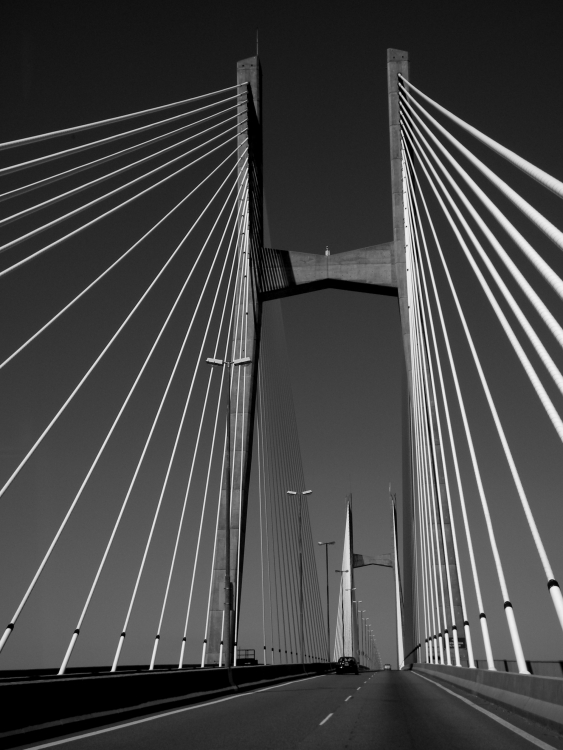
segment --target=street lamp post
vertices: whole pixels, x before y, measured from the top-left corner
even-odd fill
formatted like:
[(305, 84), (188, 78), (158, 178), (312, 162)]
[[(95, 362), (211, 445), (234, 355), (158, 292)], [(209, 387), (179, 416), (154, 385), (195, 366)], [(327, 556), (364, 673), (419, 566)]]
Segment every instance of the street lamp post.
[(360, 634), (359, 632), (360, 642), (360, 654), (365, 657), (365, 644), (362, 631), (363, 627), (363, 613), (367, 610), (359, 610), (359, 604), (364, 602), (362, 600), (357, 600), (357, 611), (359, 618), (359, 626)]
[(359, 604), (362, 603), (362, 600), (355, 600), (352, 602), (356, 604), (356, 620), (358, 624), (358, 631), (359, 641), (358, 645), (359, 661), (361, 666), (361, 659), (363, 652), (362, 642), (361, 619), (362, 619), (361, 614), (362, 610), (359, 610)]
[[(354, 633), (353, 620), (354, 620), (353, 616), (352, 599), (353, 594), (350, 595), (351, 603), (351, 645), (352, 655), (354, 655)], [(345, 590), (351, 592), (356, 590), (356, 586)], [(343, 605), (342, 611), (345, 609)], [(344, 600), (342, 604), (344, 605)], [(344, 625), (344, 619), (343, 622)], [(344, 633), (344, 627), (343, 630)]]
[[(303, 497), (312, 494), (312, 490), (307, 490), (300, 493), (298, 512), (299, 532), (299, 572), (300, 592), (299, 596), (300, 606), (300, 652), (303, 664), (305, 663), (304, 648), (304, 617), (303, 594), (303, 566), (302, 533), (302, 503)], [(296, 491), (287, 490), (287, 494), (293, 496), (298, 496)]]
[[(365, 658), (365, 641), (363, 629), (364, 629), (364, 619), (363, 614), (366, 610), (358, 610), (359, 619), (360, 641), (360, 650), (361, 655)], [(358, 605), (363, 602), (359, 601)]]
[[(344, 598), (343, 577), (341, 574), (341, 596), (342, 628), (342, 656), (344, 656)], [(342, 574), (349, 572), (348, 570), (340, 570), (336, 569), (335, 572)]]
[(329, 587), (328, 564), (328, 546), (336, 543), (333, 541), (329, 542), (318, 542), (319, 545), (325, 546), (326, 558), (326, 578), (327, 594), (326, 592), (327, 600), (327, 649), (328, 663), (332, 662), (331, 661), (330, 654), (330, 630), (329, 607)]
[(224, 642), (225, 664), (228, 673), (229, 683), (234, 684), (232, 676), (232, 652), (231, 622), (232, 600), (232, 590), (230, 564), (231, 509), (231, 380), (230, 375), (232, 366), (238, 366), (250, 364), (251, 360), (249, 357), (230, 360), (222, 360), (215, 358), (207, 358), (206, 362), (212, 366), (227, 367), (227, 413), (226, 436), (227, 448), (225, 465), (226, 479), (225, 540), (225, 584), (224, 607)]

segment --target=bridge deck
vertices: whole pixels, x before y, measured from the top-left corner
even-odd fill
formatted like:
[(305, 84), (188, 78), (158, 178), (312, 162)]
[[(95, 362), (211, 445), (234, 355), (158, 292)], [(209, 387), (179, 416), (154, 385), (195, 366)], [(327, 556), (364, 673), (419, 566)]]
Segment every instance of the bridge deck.
[[(393, 671), (359, 675), (327, 675), (185, 708), (62, 740), (68, 748), (82, 749), (134, 748), (141, 750), (188, 747), (192, 750), (239, 750), (295, 748), (299, 750), (334, 750), (351, 747), (357, 750), (403, 750), (415, 748), (470, 750), (528, 750), (532, 745), (522, 732), (542, 740), (545, 747), (563, 748), (563, 742), (559, 736), (487, 704), (486, 709), (514, 726), (516, 731), (509, 729), (437, 685), (411, 672)], [(472, 699), (473, 705), (484, 705), (482, 701)]]

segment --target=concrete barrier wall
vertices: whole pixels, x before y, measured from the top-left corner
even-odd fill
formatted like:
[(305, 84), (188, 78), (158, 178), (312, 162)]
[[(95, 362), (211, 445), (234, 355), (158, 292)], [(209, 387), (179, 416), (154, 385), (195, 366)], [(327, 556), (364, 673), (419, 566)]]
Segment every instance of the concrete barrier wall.
[[(229, 683), (226, 669), (209, 669), (158, 671), (151, 672), (102, 674), (84, 677), (75, 676), (51, 677), (35, 680), (13, 681), (0, 685), (0, 703), (2, 710), (0, 729), (0, 746), (8, 747), (138, 716), (237, 692)], [(238, 689), (245, 690), (329, 671), (330, 664), (306, 664), (306, 673), (301, 665), (280, 665), (237, 667), (233, 669), (233, 677)]]
[(460, 688), (514, 711), (519, 714), (555, 729), (563, 732), (563, 678), (518, 674), (511, 672), (490, 671), (483, 669), (473, 669), (426, 664), (414, 664), (413, 670), (429, 677)]
[[(536, 675), (563, 678), (563, 661), (526, 661), (527, 667), (531, 674)], [(509, 672), (518, 673), (518, 666), (515, 660), (494, 659), (494, 663), (497, 670)], [(475, 660), (475, 664), (478, 668), (487, 669), (487, 661), (483, 660)]]

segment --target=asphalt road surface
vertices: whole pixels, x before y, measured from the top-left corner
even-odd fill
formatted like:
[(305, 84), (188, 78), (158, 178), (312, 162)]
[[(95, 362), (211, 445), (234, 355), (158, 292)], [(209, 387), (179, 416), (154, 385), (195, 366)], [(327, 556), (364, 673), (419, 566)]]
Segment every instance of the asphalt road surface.
[[(168, 712), (57, 740), (28, 746), (37, 748), (60, 747), (66, 750), (117, 750), (125, 747), (140, 750), (270, 750), (294, 749), (299, 750), (409, 750), (413, 749), (452, 750), (529, 750), (534, 747), (563, 748), (560, 737), (524, 720), (460, 693), (455, 694), (412, 672), (389, 671), (356, 675), (327, 675), (302, 680)], [(479, 708), (496, 714), (496, 720)], [(503, 725), (498, 720), (508, 722), (513, 729)]]

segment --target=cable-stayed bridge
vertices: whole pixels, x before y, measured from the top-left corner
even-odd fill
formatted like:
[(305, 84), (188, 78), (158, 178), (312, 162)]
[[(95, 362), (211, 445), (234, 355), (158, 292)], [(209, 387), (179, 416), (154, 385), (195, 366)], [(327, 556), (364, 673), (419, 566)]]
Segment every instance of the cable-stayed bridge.
[[(24, 316), (0, 361), (5, 384), (4, 424), (12, 449), (6, 448), (0, 478), (7, 563), (3, 566), (3, 610), (7, 623), (0, 641), (7, 706), (27, 700), (25, 691), (47, 689), (66, 696), (23, 717), (14, 709), (3, 728), (8, 742), (24, 730), (24, 742), (78, 727), (84, 717), (97, 724), (251, 686), (315, 674), (328, 681), (332, 660), (353, 656), (362, 670), (383, 671), (375, 631), (355, 592), (354, 569), (372, 564), (392, 568), (396, 600), (379, 604), (396, 612), (398, 665), (414, 672), (370, 677), (376, 701), (401, 688), (401, 680), (430, 675), (522, 711), (522, 694), (539, 704), (523, 712), (554, 727), (563, 724), (557, 678), (563, 677), (558, 660), (536, 662), (523, 646), (512, 591), (518, 588), (499, 552), (505, 529), (494, 521), (496, 496), (483, 482), (483, 454), (464, 390), (451, 330), (461, 331), (512, 482), (511, 514), (521, 513), (543, 573), (543, 592), (559, 632), (563, 626), (563, 602), (556, 572), (557, 551), (544, 541), (542, 500), (525, 483), (450, 267), (465, 260), (486, 299), (491, 326), (499, 326), (557, 438), (563, 440), (560, 301), (563, 285), (544, 239), (563, 250), (563, 232), (485, 162), (503, 159), (551, 194), (563, 198), (563, 183), (465, 122), (410, 82), (407, 52), (387, 50), (393, 238), (384, 243), (340, 253), (319, 255), (272, 248), (265, 242), (262, 156), (261, 71), (258, 56), (238, 62), (236, 85), (151, 109), (2, 144), (2, 280), (13, 317)], [(280, 310), (271, 300), (329, 288), (397, 297), (404, 355), (403, 490), (391, 503), (392, 520), (388, 550), (355, 550), (351, 500), (341, 521), (344, 545), (337, 616), (331, 623), (316, 565), (315, 549)], [(257, 499), (260, 570), (261, 649), (252, 668), (240, 633), (250, 497)], [(32, 671), (33, 642), (53, 615), (57, 620), (49, 652), (58, 658), (57, 669)], [(505, 624), (503, 643), (492, 642), (482, 588), (493, 576)], [(483, 567), (482, 539), (475, 545), (474, 487), (493, 568)], [(31, 501), (46, 466), (56, 490), (41, 507)], [(503, 670), (523, 676), (519, 683), (493, 682)], [(142, 205), (147, 227), (132, 220), (132, 206)], [(144, 662), (132, 659), (146, 643), (147, 627), (152, 631)], [(105, 650), (105, 666), (92, 669), (92, 654)], [(336, 710), (314, 726), (326, 726)]]

